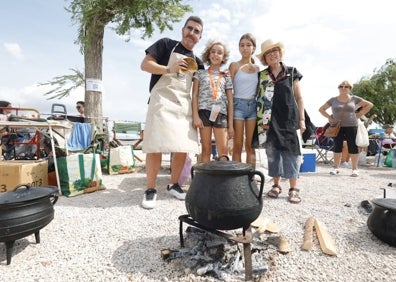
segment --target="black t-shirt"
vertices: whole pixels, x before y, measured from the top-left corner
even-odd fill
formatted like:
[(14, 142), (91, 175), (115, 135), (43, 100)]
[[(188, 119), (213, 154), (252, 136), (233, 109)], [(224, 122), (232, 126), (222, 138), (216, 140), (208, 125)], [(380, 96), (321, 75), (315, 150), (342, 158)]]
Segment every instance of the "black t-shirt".
[[(153, 44), (145, 50), (146, 54), (150, 53), (149, 54), (155, 58), (158, 64), (162, 65), (167, 66), (172, 51), (175, 46), (179, 41), (173, 40), (169, 38), (162, 38)], [(186, 49), (182, 44), (178, 44), (174, 51), (183, 55), (190, 57), (195, 58), (198, 65), (198, 69), (205, 69), (201, 59), (197, 58), (192, 51)], [(149, 89), (150, 92), (162, 75), (152, 74), (151, 77)]]

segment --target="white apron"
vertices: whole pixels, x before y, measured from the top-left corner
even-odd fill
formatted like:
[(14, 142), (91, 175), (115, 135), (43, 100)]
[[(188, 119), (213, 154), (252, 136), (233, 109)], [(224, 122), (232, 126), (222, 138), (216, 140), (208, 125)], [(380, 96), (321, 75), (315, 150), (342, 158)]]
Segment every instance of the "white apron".
[[(144, 139), (142, 149), (144, 153), (156, 153), (161, 152), (165, 153), (178, 152), (184, 152), (199, 153), (197, 130), (192, 127), (192, 114), (191, 95), (190, 95), (192, 80), (192, 73), (182, 74), (171, 73), (162, 75), (152, 89), (149, 102), (144, 133)], [(168, 67), (175, 61), (186, 56), (172, 51), (168, 64)]]

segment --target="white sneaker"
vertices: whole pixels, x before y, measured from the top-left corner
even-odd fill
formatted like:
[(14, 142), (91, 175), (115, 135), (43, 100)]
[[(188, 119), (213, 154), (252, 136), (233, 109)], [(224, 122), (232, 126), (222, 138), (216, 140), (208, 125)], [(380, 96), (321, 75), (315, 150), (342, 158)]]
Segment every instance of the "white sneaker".
[(142, 204), (141, 204), (143, 208), (148, 209), (153, 209), (156, 205), (157, 193), (155, 189), (147, 189), (144, 194), (143, 201), (142, 199)]
[(167, 190), (171, 195), (180, 200), (185, 200), (186, 194), (182, 189), (178, 183), (174, 184), (170, 184), (167, 186)]
[(352, 172), (351, 176), (354, 177), (358, 177), (359, 175), (359, 171), (357, 170), (352, 170)]
[(339, 174), (339, 170), (335, 168), (334, 168), (330, 171), (330, 175), (335, 175)]

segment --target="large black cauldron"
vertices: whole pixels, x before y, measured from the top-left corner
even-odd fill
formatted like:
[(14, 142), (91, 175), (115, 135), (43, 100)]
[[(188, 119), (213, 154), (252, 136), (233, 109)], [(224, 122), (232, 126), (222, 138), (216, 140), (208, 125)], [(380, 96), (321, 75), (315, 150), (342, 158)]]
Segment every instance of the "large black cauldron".
[[(244, 163), (220, 160), (194, 165), (191, 170), (192, 182), (188, 190), (185, 201), (186, 208), (190, 216), (197, 222), (210, 229), (230, 230), (240, 228), (248, 228), (250, 224), (260, 215), (263, 205), (262, 200), (262, 195), (264, 183), (264, 176), (261, 172), (253, 170), (252, 166)], [(253, 179), (255, 174), (261, 177), (260, 189), (257, 189), (256, 181)]]
[(376, 237), (392, 246), (396, 246), (396, 199), (386, 198), (380, 198), (372, 200), (374, 207), (368, 218), (367, 223), (369, 229)]
[(12, 250), (15, 241), (31, 234), (35, 234), (36, 243), (40, 243), (39, 230), (41, 229), (51, 222), (54, 217), (54, 211), (53, 206), (56, 202), (58, 198), (58, 191), (57, 187), (31, 187), (23, 184), (16, 187), (13, 191), (5, 192), (0, 194), (0, 242), (4, 242), (6, 246), (7, 258), (7, 265), (11, 263)]

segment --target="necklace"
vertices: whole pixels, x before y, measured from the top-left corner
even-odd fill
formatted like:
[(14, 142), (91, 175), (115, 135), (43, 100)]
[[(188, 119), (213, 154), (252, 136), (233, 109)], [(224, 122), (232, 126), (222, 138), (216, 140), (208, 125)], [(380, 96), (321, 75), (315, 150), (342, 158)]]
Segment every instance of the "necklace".
[(218, 74), (218, 78), (216, 82), (216, 87), (214, 84), (212, 73), (211, 69), (209, 67), (208, 72), (210, 81), (210, 85), (212, 92), (212, 97), (214, 101), (217, 101), (218, 91), (220, 85), (221, 77), (222, 79), (222, 74), (219, 70)]

